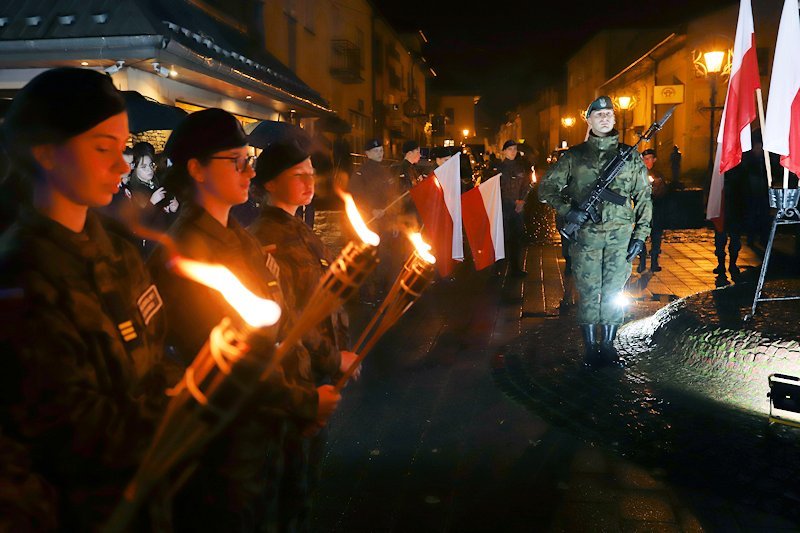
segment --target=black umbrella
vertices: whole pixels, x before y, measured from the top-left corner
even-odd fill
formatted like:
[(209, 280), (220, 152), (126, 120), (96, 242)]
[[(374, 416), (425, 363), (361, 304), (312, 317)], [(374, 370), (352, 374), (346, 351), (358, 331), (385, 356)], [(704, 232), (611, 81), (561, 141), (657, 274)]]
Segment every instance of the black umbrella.
[(127, 109), (129, 122), (129, 130), (132, 134), (152, 130), (171, 130), (188, 114), (183, 109), (160, 103), (144, 96), (136, 91), (123, 91)]
[(295, 139), (307, 145), (309, 140), (305, 132), (298, 126), (285, 122), (281, 122), (269, 120), (265, 120), (258, 123), (248, 136), (248, 141), (251, 146), (262, 149), (274, 142), (289, 139)]
[(337, 134), (347, 134), (351, 132), (352, 128), (348, 122), (338, 116), (332, 115), (327, 115), (317, 120), (316, 126), (319, 130)]

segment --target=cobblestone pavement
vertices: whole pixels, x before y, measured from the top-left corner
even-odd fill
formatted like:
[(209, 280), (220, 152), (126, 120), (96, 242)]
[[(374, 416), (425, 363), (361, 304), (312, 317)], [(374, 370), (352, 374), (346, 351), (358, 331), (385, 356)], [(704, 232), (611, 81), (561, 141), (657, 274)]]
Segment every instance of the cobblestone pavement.
[[(545, 243), (529, 247), (527, 279), (496, 278), (487, 271), (475, 273), (469, 263), (460, 267), (453, 282), (437, 282), (366, 359), (361, 380), (346, 387), (341, 407), (331, 420), (329, 444), (323, 462), (323, 474), (312, 523), (318, 531), (797, 531), (800, 520), (786, 504), (793, 501), (795, 481), (779, 471), (780, 457), (759, 458), (759, 441), (739, 438), (752, 424), (752, 414), (742, 420), (734, 409), (719, 422), (714, 403), (688, 401), (686, 394), (665, 396), (660, 388), (654, 390), (649, 367), (613, 375), (580, 371), (577, 364), (580, 347), (572, 308), (559, 308), (565, 290), (558, 247)], [(651, 316), (677, 295), (664, 298), (642, 292), (631, 306), (631, 320)], [(694, 257), (690, 246), (706, 239), (702, 232), (675, 235), (667, 242), (679, 253)], [(373, 308), (350, 303), (353, 330), (358, 333), (369, 318)], [(715, 286), (713, 274), (696, 271), (705, 291)], [(671, 431), (681, 438), (664, 439), (668, 426), (684, 419), (690, 421)], [(777, 437), (795, 443), (799, 434), (782, 430)], [(705, 426), (717, 428), (694, 440), (691, 435)], [(778, 493), (780, 501), (774, 505), (763, 496)], [(736, 442), (728, 454), (719, 453), (729, 442)], [(749, 495), (745, 487), (766, 485)], [(746, 469), (736, 462), (751, 461)]]

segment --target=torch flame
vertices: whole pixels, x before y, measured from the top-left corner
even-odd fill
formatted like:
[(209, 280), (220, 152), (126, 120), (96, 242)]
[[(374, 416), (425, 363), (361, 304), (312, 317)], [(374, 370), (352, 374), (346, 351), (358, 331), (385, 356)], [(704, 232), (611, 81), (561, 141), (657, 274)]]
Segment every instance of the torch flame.
[(280, 319), (281, 309), (274, 301), (257, 297), (244, 286), (229, 269), (221, 265), (204, 263), (181, 257), (177, 257), (171, 261), (171, 265), (178, 273), (190, 279), (220, 292), (226, 300), (248, 324), (255, 328), (272, 326)]
[(351, 224), (363, 242), (376, 247), (380, 242), (379, 236), (371, 231), (364, 222), (359, 212), (351, 195), (347, 193), (343, 192), (341, 194), (344, 201), (347, 214)]
[(436, 258), (430, 252), (431, 246), (424, 241), (420, 233), (416, 232), (410, 234), (409, 238), (415, 246), (417, 252), (421, 258), (430, 264), (434, 264), (436, 262)]

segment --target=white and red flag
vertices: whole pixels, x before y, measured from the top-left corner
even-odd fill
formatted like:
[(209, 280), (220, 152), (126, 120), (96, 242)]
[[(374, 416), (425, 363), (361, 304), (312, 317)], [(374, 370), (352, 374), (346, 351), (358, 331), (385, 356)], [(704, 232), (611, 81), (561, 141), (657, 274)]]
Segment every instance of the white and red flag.
[(419, 184), (410, 189), (410, 194), (421, 217), (424, 225), (425, 240), (431, 243), (433, 254), (436, 258), (436, 264), (442, 277), (452, 274), (456, 261), (464, 261), (462, 228), (460, 176), (460, 154), (456, 154), (439, 167)]
[(800, 16), (797, 0), (785, 0), (775, 50), (766, 121), (763, 138), (764, 150), (781, 155), (781, 165), (796, 174), (800, 174), (800, 57)]
[(724, 172), (738, 165), (741, 161), (743, 152), (749, 151), (752, 147), (750, 125), (757, 118), (757, 110), (755, 101), (756, 89), (761, 88), (757, 61), (751, 0), (741, 0), (731, 67), (731, 73), (718, 138), (720, 145), (720, 172)]
[(498, 174), (462, 195), (462, 212), (464, 227), (470, 246), (476, 270), (480, 270), (492, 265), (499, 260), (505, 258), (502, 205), (500, 183), (500, 174)]

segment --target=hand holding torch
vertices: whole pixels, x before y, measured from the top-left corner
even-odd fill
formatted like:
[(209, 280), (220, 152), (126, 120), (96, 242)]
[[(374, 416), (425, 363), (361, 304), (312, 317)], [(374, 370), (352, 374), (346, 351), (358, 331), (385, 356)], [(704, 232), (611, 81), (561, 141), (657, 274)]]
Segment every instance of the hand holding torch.
[(341, 390), (370, 351), (378, 341), (417, 300), (421, 294), (430, 284), (434, 276), (435, 257), (429, 253), (430, 246), (423, 242), (420, 233), (415, 233), (410, 237), (415, 246), (414, 250), (407, 260), (386, 297), (356, 343), (353, 351), (358, 354), (356, 360), (345, 372), (336, 385), (336, 391)]

